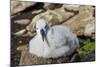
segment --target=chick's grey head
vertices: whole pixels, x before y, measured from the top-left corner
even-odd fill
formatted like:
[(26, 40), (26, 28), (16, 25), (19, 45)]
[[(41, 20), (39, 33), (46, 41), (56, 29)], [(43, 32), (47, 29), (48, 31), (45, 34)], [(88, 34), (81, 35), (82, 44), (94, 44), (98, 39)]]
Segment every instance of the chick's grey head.
[(43, 19), (39, 19), (36, 23), (36, 30), (37, 34), (41, 36), (43, 41), (44, 41), (45, 38), (46, 40), (46, 36), (49, 29), (49, 26), (47, 21)]

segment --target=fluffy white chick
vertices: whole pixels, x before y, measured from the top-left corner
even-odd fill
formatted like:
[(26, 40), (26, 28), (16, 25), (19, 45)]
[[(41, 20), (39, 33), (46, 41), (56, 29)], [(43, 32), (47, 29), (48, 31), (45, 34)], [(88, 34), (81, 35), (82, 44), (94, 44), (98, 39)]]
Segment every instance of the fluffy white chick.
[(30, 40), (29, 45), (29, 52), (32, 54), (34, 54), (40, 57), (47, 58), (55, 58), (65, 55), (69, 56), (70, 55), (78, 48), (79, 48), (79, 43), (78, 39), (75, 34), (70, 31), (66, 26), (60, 25), (56, 25), (51, 27), (49, 26), (47, 21), (43, 19), (41, 19), (37, 21), (36, 24), (36, 31), (37, 35), (33, 38)]

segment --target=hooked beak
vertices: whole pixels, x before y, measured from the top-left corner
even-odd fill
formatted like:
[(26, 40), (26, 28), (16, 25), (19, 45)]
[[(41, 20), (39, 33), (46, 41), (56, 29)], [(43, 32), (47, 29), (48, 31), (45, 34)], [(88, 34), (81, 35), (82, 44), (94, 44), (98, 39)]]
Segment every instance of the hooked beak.
[(42, 28), (40, 31), (42, 38), (43, 42), (45, 40), (48, 44), (48, 46), (50, 46), (47, 39), (46, 34), (46, 30), (45, 32)]
[(43, 42), (44, 40), (45, 38), (46, 40), (46, 30), (45, 32), (42, 28), (40, 31), (42, 38)]

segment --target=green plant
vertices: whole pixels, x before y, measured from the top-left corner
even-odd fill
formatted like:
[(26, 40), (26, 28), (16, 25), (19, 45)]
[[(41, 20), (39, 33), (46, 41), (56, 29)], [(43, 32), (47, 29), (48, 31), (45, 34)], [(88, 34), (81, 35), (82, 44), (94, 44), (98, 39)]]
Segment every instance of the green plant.
[(86, 39), (88, 40), (84, 40), (83, 44), (81, 45), (84, 45), (80, 48), (79, 53), (79, 55), (82, 56), (86, 55), (92, 51), (96, 50), (95, 49), (95, 41), (90, 41), (90, 39)]

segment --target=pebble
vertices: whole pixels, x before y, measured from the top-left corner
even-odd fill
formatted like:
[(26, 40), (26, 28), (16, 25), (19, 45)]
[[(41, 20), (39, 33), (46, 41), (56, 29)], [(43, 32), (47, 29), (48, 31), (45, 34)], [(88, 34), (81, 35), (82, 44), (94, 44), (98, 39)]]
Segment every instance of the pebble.
[(22, 19), (18, 20), (15, 20), (14, 23), (22, 25), (26, 25), (30, 23), (30, 20), (28, 19)]

